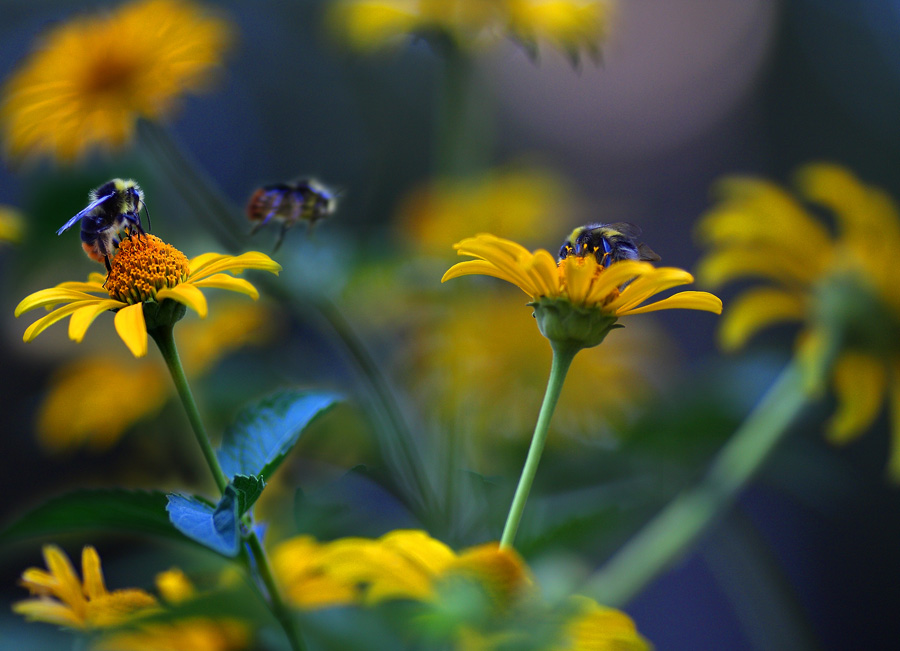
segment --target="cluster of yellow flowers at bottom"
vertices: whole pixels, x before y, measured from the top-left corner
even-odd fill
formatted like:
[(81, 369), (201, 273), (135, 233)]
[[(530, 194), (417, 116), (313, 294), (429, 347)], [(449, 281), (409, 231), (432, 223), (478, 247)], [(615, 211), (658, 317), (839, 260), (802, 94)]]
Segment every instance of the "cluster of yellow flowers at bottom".
[[(374, 605), (391, 600), (409, 600), (440, 605), (443, 586), (458, 580), (471, 582), (480, 588), (494, 614), (499, 617), (507, 616), (523, 603), (535, 604), (538, 596), (533, 579), (523, 561), (514, 550), (501, 548), (493, 542), (457, 552), (420, 530), (395, 530), (378, 539), (346, 538), (323, 543), (305, 535), (283, 542), (274, 549), (272, 559), (273, 570), (284, 590), (287, 599), (293, 606), (308, 610), (347, 605)], [(650, 648), (625, 613), (602, 607), (586, 597), (577, 597), (568, 605), (571, 613), (562, 624), (555, 650), (578, 649), (644, 651)], [(489, 649), (518, 632), (508, 631), (486, 635), (464, 624), (457, 632), (460, 649)]]
[[(82, 553), (82, 580), (76, 573), (65, 553), (54, 545), (47, 545), (42, 549), (47, 569), (29, 568), (22, 573), (21, 583), (35, 597), (13, 604), (13, 610), (31, 621), (40, 621), (85, 631), (106, 631), (127, 623), (134, 629), (103, 634), (92, 647), (96, 651), (145, 651), (163, 649), (170, 651), (234, 651), (245, 648), (249, 640), (249, 630), (246, 624), (232, 619), (217, 619), (194, 617), (170, 622), (140, 623), (140, 617), (160, 612), (163, 607), (151, 594), (139, 589), (106, 590), (98, 552), (92, 546), (86, 546)], [(157, 587), (164, 601), (170, 604), (180, 603), (196, 595), (194, 587), (180, 570), (174, 568), (157, 575)]]
[(135, 357), (142, 357), (147, 353), (148, 337), (144, 306), (151, 304), (159, 305), (168, 300), (187, 306), (205, 319), (208, 309), (207, 302), (200, 288), (219, 288), (241, 293), (257, 300), (259, 293), (250, 282), (223, 272), (241, 272), (247, 269), (258, 269), (277, 274), (282, 267), (266, 255), (251, 251), (238, 256), (206, 253), (189, 260), (178, 250), (153, 235), (143, 235), (124, 239), (112, 260), (109, 275), (105, 280), (101, 274), (91, 274), (87, 282), (67, 282), (33, 293), (21, 301), (14, 312), (16, 316), (41, 307), (49, 308), (63, 304), (32, 324), (24, 333), (23, 340), (28, 343), (51, 325), (69, 316), (69, 338), (77, 342), (82, 341), (89, 327), (100, 314), (110, 310), (116, 312), (114, 322), (117, 333)]
[[(900, 337), (900, 269), (890, 262), (900, 257), (900, 209), (883, 190), (863, 183), (847, 170), (834, 164), (816, 163), (802, 167), (795, 176), (796, 195), (767, 180), (750, 177), (729, 177), (718, 184), (718, 201), (698, 224), (698, 236), (711, 249), (699, 266), (698, 277), (713, 288), (744, 278), (762, 279), (767, 285), (751, 287), (736, 299), (719, 332), (724, 349), (738, 349), (760, 330), (775, 323), (798, 321), (804, 325), (796, 349), (812, 388), (822, 383), (822, 359), (828, 339), (841, 349), (830, 375), (839, 405), (827, 428), (828, 437), (837, 443), (853, 440), (871, 426), (886, 400), (893, 410), (893, 441), (888, 470), (892, 478), (900, 481)], [(810, 207), (811, 203), (834, 217), (835, 234)]]

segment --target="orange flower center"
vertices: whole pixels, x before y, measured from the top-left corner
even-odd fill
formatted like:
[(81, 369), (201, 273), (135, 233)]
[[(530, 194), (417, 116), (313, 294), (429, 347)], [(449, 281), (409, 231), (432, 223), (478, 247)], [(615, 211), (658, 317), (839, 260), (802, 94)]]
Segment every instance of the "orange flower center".
[(107, 279), (106, 287), (110, 297), (131, 304), (154, 300), (159, 289), (171, 288), (186, 280), (189, 270), (188, 259), (182, 252), (153, 235), (146, 234), (141, 236), (134, 235), (125, 239), (120, 245), (118, 251), (111, 261), (111, 270)]

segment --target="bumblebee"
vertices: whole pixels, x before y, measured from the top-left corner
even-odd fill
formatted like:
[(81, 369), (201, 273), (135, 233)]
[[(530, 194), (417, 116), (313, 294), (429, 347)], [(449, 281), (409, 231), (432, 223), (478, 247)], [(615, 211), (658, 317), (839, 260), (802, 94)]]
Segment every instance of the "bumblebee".
[(251, 235), (273, 220), (281, 222), (281, 229), (273, 251), (278, 250), (288, 229), (302, 220), (308, 221), (311, 228), (317, 221), (333, 213), (336, 206), (335, 194), (311, 179), (303, 179), (292, 183), (280, 183), (267, 185), (257, 189), (249, 199), (246, 209), (247, 218), (254, 223)]
[[(129, 237), (135, 232), (144, 235), (139, 212), (146, 209), (143, 192), (135, 181), (115, 178), (89, 192), (90, 203), (82, 210), (70, 219), (56, 232), (58, 236), (81, 220), (81, 237), (83, 250), (91, 259), (105, 264), (107, 271), (111, 270), (109, 258), (118, 246), (123, 232)], [(148, 229), (150, 225), (149, 213), (147, 210)]]
[(625, 222), (616, 222), (607, 224), (597, 223), (581, 226), (573, 230), (561, 247), (559, 253), (560, 260), (572, 255), (581, 256), (594, 253), (598, 262), (604, 267), (621, 260), (659, 261), (661, 258), (647, 244), (637, 242), (637, 238), (641, 236), (641, 229), (633, 224)]

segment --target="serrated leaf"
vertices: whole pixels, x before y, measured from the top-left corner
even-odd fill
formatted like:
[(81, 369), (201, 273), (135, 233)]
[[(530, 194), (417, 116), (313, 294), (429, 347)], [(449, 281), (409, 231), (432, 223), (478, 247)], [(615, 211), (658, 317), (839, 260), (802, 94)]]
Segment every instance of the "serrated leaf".
[(223, 555), (230, 557), (236, 556), (240, 547), (240, 540), (238, 524), (238, 504), (233, 487), (230, 492), (228, 490), (215, 508), (197, 498), (175, 494), (168, 495), (167, 511), (172, 524), (187, 537)]
[(275, 394), (246, 408), (239, 413), (233, 425), (227, 429), (217, 454), (224, 473), (230, 478), (236, 475), (260, 476), (267, 481), (296, 443), (303, 432), (315, 418), (329, 409), (341, 398), (334, 393), (293, 390), (286, 390)]
[(53, 498), (25, 513), (0, 532), (0, 543), (9, 543), (39, 537), (46, 537), (81, 531), (109, 530), (156, 535), (184, 540), (182, 534), (172, 526), (166, 513), (166, 494), (158, 491), (139, 491), (120, 489), (95, 489), (77, 491)]
[(226, 495), (231, 489), (238, 505), (238, 516), (242, 515), (250, 509), (262, 493), (266, 483), (262, 477), (257, 476), (235, 475), (232, 481), (226, 488)]

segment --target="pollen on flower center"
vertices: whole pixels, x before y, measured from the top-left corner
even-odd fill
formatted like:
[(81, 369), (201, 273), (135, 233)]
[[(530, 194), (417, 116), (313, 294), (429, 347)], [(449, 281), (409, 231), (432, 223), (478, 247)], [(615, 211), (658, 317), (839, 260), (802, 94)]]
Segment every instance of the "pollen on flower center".
[(99, 60), (92, 65), (83, 79), (84, 91), (91, 95), (99, 95), (116, 92), (124, 94), (131, 90), (132, 81), (138, 68), (137, 61), (127, 60), (120, 57), (112, 57), (107, 59)]
[(158, 290), (174, 287), (185, 280), (189, 272), (188, 259), (182, 252), (153, 235), (145, 234), (140, 236), (136, 235), (125, 239), (120, 245), (118, 251), (111, 261), (111, 269), (106, 284), (106, 288), (111, 298), (132, 304), (154, 300)]

